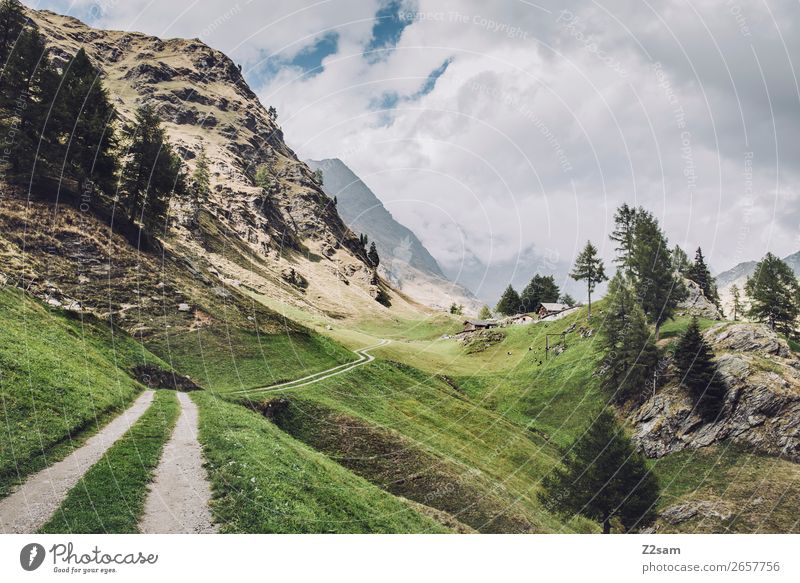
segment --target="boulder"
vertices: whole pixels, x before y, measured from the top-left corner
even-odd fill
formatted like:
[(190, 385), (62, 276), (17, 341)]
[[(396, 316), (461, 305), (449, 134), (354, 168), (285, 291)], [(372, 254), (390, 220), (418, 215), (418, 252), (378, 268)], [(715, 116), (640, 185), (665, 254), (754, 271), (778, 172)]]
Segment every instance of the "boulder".
[(702, 318), (714, 320), (722, 320), (722, 315), (716, 305), (707, 299), (699, 285), (693, 281), (684, 278), (683, 283), (687, 291), (687, 297), (677, 305), (677, 314), (682, 315), (696, 316)]

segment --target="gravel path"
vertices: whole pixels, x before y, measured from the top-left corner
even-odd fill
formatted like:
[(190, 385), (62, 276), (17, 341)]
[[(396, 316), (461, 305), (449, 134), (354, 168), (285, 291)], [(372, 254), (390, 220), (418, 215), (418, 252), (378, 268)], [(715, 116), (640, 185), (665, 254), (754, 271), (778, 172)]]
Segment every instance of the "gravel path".
[(0, 501), (0, 533), (34, 533), (48, 521), (61, 504), (69, 491), (80, 479), (90, 467), (100, 460), (103, 455), (139, 418), (149, 408), (155, 392), (147, 390), (129, 408), (109, 423), (96, 434), (89, 438), (84, 445), (62, 460), (31, 476), (8, 496)]
[(209, 507), (211, 491), (204, 468), (201, 447), (197, 439), (198, 411), (196, 404), (189, 398), (188, 393), (176, 393), (182, 409), (172, 436), (165, 447), (146, 501), (144, 515), (139, 525), (141, 533), (183, 533), (196, 534), (216, 532)]
[(251, 394), (292, 389), (309, 385), (346, 373), (354, 369), (372, 362), (375, 358), (369, 351), (389, 344), (391, 341), (387, 339), (383, 339), (376, 344), (353, 351), (359, 357), (357, 360), (315, 373), (302, 378), (284, 382), (265, 387), (236, 391), (231, 394)]

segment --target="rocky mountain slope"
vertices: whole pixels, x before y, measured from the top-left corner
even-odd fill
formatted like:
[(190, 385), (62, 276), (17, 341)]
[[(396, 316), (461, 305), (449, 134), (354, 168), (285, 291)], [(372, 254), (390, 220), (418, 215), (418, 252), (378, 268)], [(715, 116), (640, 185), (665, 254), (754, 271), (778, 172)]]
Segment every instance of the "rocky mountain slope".
[(435, 259), (412, 231), (397, 221), (368, 186), (339, 159), (306, 160), (312, 170), (321, 170), (323, 177), (323, 189), (331, 199), (336, 199), (338, 213), (353, 232), (365, 234), (375, 243), (381, 258), (380, 273), (400, 290), (421, 302), (440, 309), (446, 308), (453, 302), (464, 304), (466, 312), (475, 313), (481, 308), (478, 301), (467, 288), (448, 281)]
[(727, 322), (714, 325), (704, 335), (714, 349), (719, 371), (728, 389), (722, 412), (716, 421), (706, 424), (694, 410), (686, 391), (674, 381), (661, 388), (631, 415), (635, 430), (634, 439), (649, 457), (659, 457), (686, 449), (701, 448), (728, 439), (765, 454), (780, 456), (796, 462), (800, 461), (800, 359), (780, 337), (765, 324)]
[[(200, 148), (204, 147), (210, 160), (212, 193), (195, 224), (187, 220), (186, 201), (173, 199), (161, 254), (141, 253), (108, 227), (109, 218), (66, 205), (53, 206), (56, 192), (31, 192), (27, 204), (6, 196), (0, 208), (2, 276), (52, 303), (111, 317), (131, 331), (146, 334), (167, 326), (185, 330), (224, 319), (245, 327), (266, 319), (264, 308), (253, 304), (254, 293), (268, 305), (290, 305), (337, 317), (361, 317), (385, 311), (390, 303), (393, 311), (419, 313), (423, 308), (394, 291), (370, 268), (357, 236), (343, 223), (334, 206), (313, 179), (312, 171), (286, 146), (274, 112), (267, 110), (248, 86), (235, 62), (197, 40), (173, 39), (165, 40), (136, 33), (92, 29), (76, 19), (46, 11), (27, 11), (45, 37), (55, 62), (64, 63), (82, 47), (98, 70), (124, 124), (141, 104), (153, 105), (164, 121), (168, 136), (191, 174)], [(269, 171), (269, 188), (254, 187), (253, 174), (263, 166)]]

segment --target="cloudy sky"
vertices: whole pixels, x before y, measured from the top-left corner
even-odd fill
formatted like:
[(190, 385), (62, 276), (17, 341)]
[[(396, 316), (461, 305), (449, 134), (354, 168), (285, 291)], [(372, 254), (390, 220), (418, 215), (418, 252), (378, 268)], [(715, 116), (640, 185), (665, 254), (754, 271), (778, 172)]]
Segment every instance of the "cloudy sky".
[(800, 250), (800, 158), (795, 141), (800, 134), (800, 91), (793, 61), (800, 59), (800, 6), (797, 1), (720, 0), (684, 1), (620, 0), (573, 1), (397, 0), (168, 0), (27, 0), (29, 5), (75, 15), (97, 26), (142, 31), (161, 36), (198, 37), (242, 64), (247, 78), (264, 103), (276, 106), (288, 141), (301, 158), (341, 157), (383, 200), (392, 213), (416, 232), (449, 274), (489, 265), (530, 265), (532, 256), (542, 264), (567, 265), (588, 238), (596, 242), (606, 257), (614, 255), (608, 237), (615, 207), (623, 201), (644, 205), (660, 217), (670, 239), (690, 251), (701, 245), (716, 272), (771, 251), (784, 255)]

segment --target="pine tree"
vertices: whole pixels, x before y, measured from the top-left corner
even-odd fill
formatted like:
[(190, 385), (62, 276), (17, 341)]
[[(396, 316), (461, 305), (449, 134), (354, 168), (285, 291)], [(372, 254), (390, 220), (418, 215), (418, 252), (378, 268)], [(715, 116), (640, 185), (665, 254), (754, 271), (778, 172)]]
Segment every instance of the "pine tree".
[(24, 176), (26, 180), (35, 181), (47, 171), (47, 161), (43, 155), (51, 151), (56, 139), (53, 125), (48, 123), (48, 115), (55, 95), (57, 84), (57, 75), (50, 62), (49, 55), (44, 39), (35, 27), (29, 26), (22, 31), (4, 68), (3, 83), (8, 96), (14, 100), (8, 123), (13, 130), (9, 131), (8, 138), (12, 173)]
[(568, 293), (564, 293), (559, 297), (558, 301), (563, 304), (567, 306), (572, 307), (576, 305), (575, 299)]
[(750, 302), (748, 316), (756, 321), (768, 323), (773, 330), (777, 330), (789, 336), (795, 336), (798, 317), (800, 313), (800, 286), (791, 268), (783, 261), (771, 253), (767, 253), (763, 260), (757, 264), (753, 276), (746, 279), (745, 292)]
[(487, 320), (492, 318), (492, 314), (490, 309), (487, 305), (483, 305), (479, 313), (478, 318), (482, 320)]
[(618, 272), (610, 281), (606, 303), (605, 316), (599, 339), (599, 346), (605, 355), (599, 374), (603, 389), (610, 394), (612, 401), (622, 403), (632, 399), (641, 400), (644, 395), (654, 384), (653, 374), (658, 360), (658, 352), (652, 338), (643, 312), (633, 292), (621, 274)]
[(507, 316), (514, 315), (520, 313), (522, 309), (522, 303), (519, 295), (510, 284), (504, 292), (499, 301), (496, 307), (496, 312), (502, 315)]
[(380, 264), (380, 260), (376, 245), (374, 242), (372, 242), (368, 251), (367, 256), (368, 260), (370, 264), (373, 268), (377, 268)]
[(696, 316), (677, 343), (674, 354), (675, 365), (679, 372), (682, 385), (689, 389), (695, 404), (696, 409), (705, 420), (712, 421), (717, 418), (723, 406), (726, 390), (724, 383), (718, 373), (711, 349), (701, 334)]
[(65, 68), (59, 83), (59, 88), (49, 121), (57, 135), (57, 141), (50, 156), (62, 162), (64, 173), (77, 181), (79, 191), (84, 192), (90, 180), (108, 192), (113, 189), (117, 166), (115, 150), (117, 144), (112, 123), (116, 116), (116, 112), (98, 75), (82, 47)]
[(598, 257), (596, 247), (589, 241), (576, 259), (575, 265), (570, 275), (575, 281), (585, 281), (587, 285), (588, 305), (588, 310), (587, 317), (591, 319), (591, 296), (597, 284), (608, 279), (605, 273), (603, 261)]
[(630, 207), (625, 203), (617, 209), (614, 218), (615, 224), (615, 228), (609, 238), (618, 244), (615, 250), (617, 253), (617, 258), (615, 262), (629, 277), (632, 273), (632, 261), (634, 238), (634, 233), (636, 225), (638, 213), (637, 209)]
[(738, 286), (734, 284), (731, 286), (731, 290), (733, 310), (733, 320), (736, 322), (741, 311), (740, 292)]
[(673, 269), (680, 274), (686, 276), (691, 266), (691, 264), (686, 253), (679, 245), (675, 245), (672, 251), (672, 259)]
[(449, 313), (453, 315), (462, 315), (463, 313), (463, 305), (460, 305), (454, 302), (453, 302), (450, 307), (449, 309)]
[(8, 67), (13, 52), (21, 34), (26, 26), (26, 18), (21, 3), (17, 0), (1, 0), (0, 5), (0, 68), (0, 107), (6, 108), (16, 97), (15, 83), (16, 79), (11, 76)]
[(637, 298), (647, 318), (655, 327), (655, 336), (658, 341), (661, 324), (672, 318), (679, 302), (685, 298), (686, 290), (676, 276), (673, 270), (671, 254), (666, 239), (653, 215), (640, 207), (636, 212), (632, 252), (628, 261)]
[(262, 164), (257, 167), (254, 177), (253, 182), (255, 186), (263, 189), (264, 190), (269, 190), (272, 184), (272, 180), (269, 166), (266, 164)]
[(192, 186), (190, 190), (191, 196), (191, 218), (192, 222), (197, 220), (202, 203), (208, 200), (211, 193), (210, 180), (211, 176), (210, 171), (210, 165), (205, 146), (201, 141), (197, 157), (194, 170), (192, 174)]
[(706, 298), (718, 307), (720, 302), (715, 280), (712, 276), (706, 264), (703, 256), (702, 249), (698, 247), (696, 253), (694, 262), (689, 267), (686, 274), (687, 277), (698, 285)]
[(652, 523), (657, 515), (655, 509), (659, 496), (659, 486), (656, 477), (647, 467), (645, 460), (634, 448), (630, 440), (616, 422), (612, 413), (604, 409), (594, 422), (570, 447), (562, 467), (557, 468), (543, 479), (543, 488), (538, 497), (545, 508), (566, 518), (576, 514), (580, 514), (601, 524), (605, 535), (611, 532), (612, 519), (618, 519), (626, 531), (645, 527)]
[(122, 172), (121, 188), (123, 195), (122, 201), (131, 222), (139, 221), (147, 232), (152, 233), (158, 225), (164, 223), (171, 193), (181, 193), (184, 189), (184, 180), (181, 160), (174, 154), (161, 125), (160, 119), (152, 107), (143, 105), (137, 110), (135, 123), (127, 128), (130, 144), (127, 162)]
[(541, 303), (550, 302), (550, 303), (557, 302), (560, 295), (560, 291), (558, 285), (556, 284), (553, 276), (541, 276), (536, 273), (520, 295), (521, 305), (519, 309), (522, 312), (530, 312), (537, 309)]

